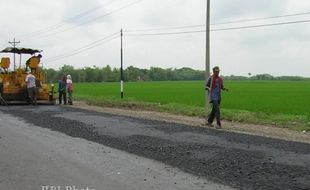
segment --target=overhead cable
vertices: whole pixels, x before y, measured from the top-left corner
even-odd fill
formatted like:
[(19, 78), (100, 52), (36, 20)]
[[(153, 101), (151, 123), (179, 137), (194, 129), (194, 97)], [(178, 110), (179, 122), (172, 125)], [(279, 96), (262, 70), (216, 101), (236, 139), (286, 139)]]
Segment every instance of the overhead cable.
[(297, 16), (307, 15), (310, 14), (310, 12), (301, 12), (303, 13), (298, 13), (282, 15), (266, 17), (252, 18), (248, 19), (244, 19), (232, 21), (228, 21), (222, 22), (213, 23), (210, 25), (216, 25), (231, 24), (236, 23), (249, 22), (263, 20), (268, 20), (272, 19), (281, 18)]
[(105, 17), (120, 11), (126, 8), (130, 7), (143, 1), (145, 0), (138, 0), (127, 4), (123, 6), (113, 10), (105, 14), (94, 18), (89, 20), (76, 25), (59, 31), (49, 34), (42, 36), (43, 37), (47, 37), (61, 33), (71, 30), (84, 25), (89, 24), (95, 21), (96, 20), (101, 19)]
[[(306, 15), (310, 14), (310, 12), (304, 12), (300, 13), (296, 13), (292, 14), (281, 15), (266, 17), (253, 18), (237, 20), (221, 22), (213, 23), (209, 24), (212, 26), (228, 24), (240, 23), (247, 22), (263, 20), (268, 20), (272, 19), (290, 17), (297, 16)], [(186, 28), (190, 28), (205, 27), (205, 24), (199, 24), (195, 25), (190, 25), (180, 26), (162, 27), (156, 28), (138, 29), (131, 29), (124, 31), (127, 32), (133, 32), (146, 31), (150, 31), (167, 30), (182, 29)]]
[(170, 32), (154, 33), (149, 33), (133, 34), (126, 34), (125, 32), (124, 36), (152, 36), (165, 35), (169, 35), (182, 34), (197, 33), (207, 32), (205, 31), (207, 30), (198, 30), (194, 31), (186, 31), (174, 32)]
[(51, 25), (47, 27), (39, 29), (35, 31), (31, 32), (21, 35), (21, 37), (25, 36), (29, 36), (38, 34), (42, 33), (47, 32), (56, 28), (58, 28), (58, 29), (67, 24), (64, 22), (69, 22), (83, 17), (92, 13), (97, 10), (103, 8), (101, 7), (106, 6), (112, 3), (113, 2), (108, 2), (110, 3), (103, 4), (99, 6), (89, 9), (77, 15), (71, 17), (57, 24)]
[[(216, 29), (212, 29), (209, 31), (215, 32), (219, 31), (238, 30), (244, 29), (257, 28), (274, 26), (285, 25), (302, 23), (306, 23), (310, 22), (310, 20), (301, 20), (299, 21), (283, 22), (267, 24), (256, 25), (252, 25), (236, 27), (222, 28)], [(130, 34), (132, 33), (126, 34), (126, 33), (123, 35), (128, 36), (148, 36), (165, 35), (169, 35), (182, 34), (195, 33), (199, 33), (206, 32), (206, 30), (190, 30), (192, 31), (187, 31), (171, 32), (153, 33), (142, 33)]]
[(234, 30), (242, 29), (257, 28), (273, 26), (286, 25), (293, 24), (306, 23), (310, 22), (310, 20), (299, 20), (299, 21), (283, 22), (273, 23), (269, 24), (253, 25), (247, 26), (233, 27), (227, 28), (213, 29), (210, 31), (217, 31)]
[(98, 40), (97, 40), (91, 43), (81, 47), (80, 48), (63, 54), (49, 58), (46, 59), (46, 62), (52, 62), (61, 59), (69, 57), (74, 55), (79, 54), (94, 48), (102, 45), (117, 38), (119, 38), (119, 32), (117, 32)]
[(151, 31), (166, 30), (170, 30), (179, 29), (190, 28), (203, 27), (207, 25), (203, 24), (201, 25), (194, 25), (178, 26), (165, 27), (157, 28), (141, 29), (128, 30), (124, 30), (124, 32), (132, 32), (147, 31)]

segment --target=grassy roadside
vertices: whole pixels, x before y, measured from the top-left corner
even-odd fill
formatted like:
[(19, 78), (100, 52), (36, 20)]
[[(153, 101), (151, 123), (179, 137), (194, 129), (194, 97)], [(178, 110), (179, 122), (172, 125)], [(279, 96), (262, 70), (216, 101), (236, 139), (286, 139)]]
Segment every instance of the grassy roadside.
[[(158, 104), (160, 103), (142, 102), (137, 101), (128, 98), (121, 100), (118, 98), (107, 97), (87, 96), (79, 95), (74, 98), (77, 100), (84, 101), (89, 104), (93, 105), (109, 107), (114, 107), (128, 109), (145, 110), (154, 111), (165, 112), (182, 115), (191, 116), (204, 117), (206, 114), (204, 109), (200, 106), (193, 106), (174, 103)], [(304, 115), (277, 114), (266, 113), (260, 112), (253, 112), (244, 110), (228, 109), (222, 109), (222, 117), (224, 120), (240, 122), (244, 123), (248, 123), (270, 125), (282, 128), (286, 128), (297, 131), (310, 131), (310, 116)]]

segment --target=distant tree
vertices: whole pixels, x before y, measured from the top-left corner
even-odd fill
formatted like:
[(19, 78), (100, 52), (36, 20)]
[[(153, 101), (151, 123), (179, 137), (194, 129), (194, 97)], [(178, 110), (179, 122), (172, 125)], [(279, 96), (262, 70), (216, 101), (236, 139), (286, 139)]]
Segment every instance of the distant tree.
[(50, 69), (44, 69), (43, 72), (46, 73), (47, 77), (47, 81), (50, 81), (48, 82), (53, 83), (57, 81), (58, 77), (58, 71), (57, 71), (53, 69), (49, 68)]
[(156, 81), (162, 81), (167, 79), (166, 71), (164, 69), (156, 67), (151, 67), (149, 72), (149, 76), (151, 80)]
[(60, 68), (59, 74), (62, 76), (65, 76), (74, 72), (74, 67), (70, 65), (64, 65), (64, 66)]
[(95, 81), (94, 78), (95, 80), (94, 72), (93, 68), (89, 67), (85, 67), (84, 70), (86, 77), (85, 79), (87, 80), (84, 82), (94, 82)]
[(257, 76), (256, 74), (256, 79), (261, 80), (273, 80), (274, 78), (272, 75), (268, 74), (258, 74)]
[(103, 69), (103, 78), (105, 82), (113, 82), (113, 79), (111, 67), (108, 65), (104, 68)]
[(115, 82), (120, 81), (120, 69), (114, 68), (112, 72), (112, 81)]
[(176, 69), (176, 76), (178, 80), (203, 80), (205, 76), (205, 72), (203, 71), (197, 71), (187, 67), (184, 67), (180, 69)]
[(125, 80), (128, 81), (132, 81), (143, 80), (145, 79), (145, 75), (141, 69), (131, 66), (127, 68), (127, 70), (126, 68), (124, 72), (126, 75)]
[(86, 82), (86, 73), (84, 69), (80, 69), (78, 73), (78, 81), (81, 82)]
[(167, 80), (172, 81), (176, 80), (177, 78), (177, 74), (175, 69), (169, 68), (167, 69), (166, 70), (166, 74)]

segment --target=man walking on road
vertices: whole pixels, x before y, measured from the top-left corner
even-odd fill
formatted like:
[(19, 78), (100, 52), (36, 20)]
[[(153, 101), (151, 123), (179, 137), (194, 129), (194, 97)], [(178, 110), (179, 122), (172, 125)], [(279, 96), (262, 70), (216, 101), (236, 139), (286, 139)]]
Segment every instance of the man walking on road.
[(204, 89), (208, 90), (209, 98), (210, 103), (212, 103), (212, 110), (208, 117), (208, 126), (212, 126), (214, 119), (215, 117), (217, 123), (215, 126), (215, 128), (219, 129), (221, 128), (220, 113), (221, 92), (221, 90), (223, 90), (228, 92), (228, 88), (224, 88), (223, 81), (223, 80), (219, 75), (220, 70), (218, 66), (217, 66), (213, 68), (213, 74), (212, 76), (208, 78), (206, 86), (206, 88)]

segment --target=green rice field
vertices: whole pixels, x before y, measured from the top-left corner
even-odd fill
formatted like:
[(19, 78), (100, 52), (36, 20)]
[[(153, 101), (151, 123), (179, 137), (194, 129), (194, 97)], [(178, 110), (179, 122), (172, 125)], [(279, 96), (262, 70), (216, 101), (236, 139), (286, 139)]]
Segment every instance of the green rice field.
[[(294, 127), (300, 129), (310, 129), (310, 81), (224, 81), (225, 87), (229, 88), (229, 93), (222, 92), (222, 115), (224, 119), (242, 121), (254, 123), (263, 123), (279, 125), (285, 127)], [(140, 106), (157, 110), (183, 114), (201, 116), (205, 115), (204, 106), (204, 81), (166, 81), (162, 82), (127, 82), (124, 86), (124, 100), (120, 99), (120, 83), (76, 83), (74, 87), (74, 98), (84, 100), (97, 104), (104, 104), (118, 106), (126, 106), (131, 105)]]

